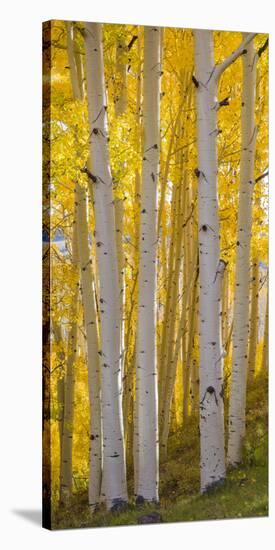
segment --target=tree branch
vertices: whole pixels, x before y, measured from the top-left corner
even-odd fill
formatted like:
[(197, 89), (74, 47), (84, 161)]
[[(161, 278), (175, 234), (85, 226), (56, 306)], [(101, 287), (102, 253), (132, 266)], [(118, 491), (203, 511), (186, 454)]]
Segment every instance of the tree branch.
[(256, 35), (258, 33), (247, 33), (244, 39), (238, 48), (229, 56), (221, 63), (216, 66), (215, 73), (216, 80), (218, 81), (224, 71), (234, 62), (235, 62), (238, 57), (246, 53), (246, 47)]
[(262, 57), (261, 56), (267, 48), (269, 43), (269, 40), (268, 37), (262, 47), (259, 48), (257, 54), (258, 54), (258, 58)]
[(268, 170), (267, 170), (255, 179), (255, 183), (259, 182), (259, 181), (268, 176), (269, 172)]

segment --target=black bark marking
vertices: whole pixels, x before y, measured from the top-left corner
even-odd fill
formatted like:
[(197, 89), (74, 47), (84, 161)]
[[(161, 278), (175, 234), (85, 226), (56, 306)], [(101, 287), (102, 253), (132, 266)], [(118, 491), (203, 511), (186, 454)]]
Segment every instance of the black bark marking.
[(91, 173), (89, 169), (85, 166), (84, 168), (80, 169), (81, 172), (86, 174), (87, 175), (89, 179), (91, 179), (93, 183), (97, 183), (97, 177), (93, 174)]
[(227, 97), (220, 101), (219, 103), (219, 107), (228, 106), (230, 104), (229, 99), (230, 101), (230, 97), (228, 95)]
[(206, 397), (206, 394), (209, 393), (211, 395), (215, 394), (214, 395), (216, 404), (218, 407), (218, 402), (216, 394), (216, 391), (214, 387), (212, 386), (208, 386), (205, 391), (203, 398), (201, 402), (201, 406), (202, 405)]
[(267, 38), (264, 44), (262, 44), (264, 45), (260, 47), (257, 53), (258, 53), (258, 57), (260, 58), (261, 56), (267, 48), (269, 43), (269, 39)]
[(194, 84), (197, 89), (199, 87), (199, 83), (195, 76), (193, 74), (192, 77), (192, 81)]
[(127, 47), (129, 52), (129, 50), (130, 50), (135, 42), (138, 38), (138, 36), (137, 35), (133, 35), (133, 36), (129, 43)]
[(201, 230), (205, 232), (206, 232), (208, 228), (214, 233), (215, 233), (212, 227), (207, 224), (203, 224), (200, 228), (200, 232)]
[(200, 174), (200, 171), (197, 167), (196, 169), (195, 167), (194, 172), (197, 178), (199, 178)]

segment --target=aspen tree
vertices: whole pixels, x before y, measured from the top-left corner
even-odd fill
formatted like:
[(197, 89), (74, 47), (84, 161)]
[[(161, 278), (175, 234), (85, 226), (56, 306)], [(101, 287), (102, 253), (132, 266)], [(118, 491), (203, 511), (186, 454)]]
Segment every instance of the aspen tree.
[(90, 151), (93, 173), (88, 174), (93, 183), (94, 199), (96, 249), (99, 271), (100, 295), (100, 318), (102, 349), (101, 355), (102, 407), (103, 446), (103, 484), (104, 492), (103, 496), (106, 502), (107, 509), (116, 509), (122, 507), (127, 500), (126, 472), (122, 412), (121, 350), (120, 345), (120, 297), (116, 243), (115, 218), (113, 192), (113, 184), (109, 160), (107, 114), (103, 58), (102, 27), (97, 23), (86, 23), (85, 30), (86, 70), (88, 105), (90, 132)]
[(81, 286), (87, 349), (88, 379), (90, 406), (90, 438), (89, 461), (89, 504), (91, 513), (95, 510), (99, 502), (101, 484), (102, 454), (101, 415), (100, 399), (101, 401), (100, 384), (100, 371), (99, 354), (98, 335), (96, 313), (94, 284), (88, 240), (87, 206), (86, 191), (76, 182), (77, 224), (79, 262), (81, 278)]
[(245, 432), (245, 421), (248, 345), (249, 313), (250, 248), (252, 223), (252, 206), (254, 181), (254, 168), (256, 143), (255, 108), (256, 76), (256, 68), (257, 62), (253, 41), (246, 45), (246, 51), (242, 57), (243, 63), (243, 82), (241, 128), (242, 141), (241, 146), (240, 182), (239, 195), (238, 222), (236, 249), (236, 268), (232, 342), (233, 346), (232, 361), (232, 374), (229, 410), (229, 424), (228, 463), (234, 466), (242, 461), (242, 445)]
[[(72, 448), (73, 432), (74, 410), (74, 397), (75, 375), (74, 371), (77, 352), (77, 320), (73, 318), (68, 337), (68, 354), (64, 386), (64, 407), (62, 427), (61, 460), (60, 483), (60, 503), (64, 505), (68, 504), (72, 495)], [(77, 313), (77, 295), (75, 295), (72, 313), (73, 317), (76, 317)]]
[(136, 362), (136, 396), (135, 429), (137, 436), (135, 454), (137, 478), (136, 482), (137, 500), (158, 501), (158, 486), (159, 476), (158, 453), (158, 406), (157, 383), (156, 346), (156, 270), (157, 248), (157, 187), (159, 167), (160, 127), (159, 123), (160, 79), (160, 29), (153, 27), (144, 27), (144, 54), (143, 123), (144, 133), (141, 202), (139, 279), (138, 306), (138, 316)]
[[(74, 367), (77, 351), (77, 335), (78, 289), (76, 289), (73, 296), (72, 305), (72, 316), (71, 327), (68, 336), (68, 343), (67, 362), (65, 376), (63, 380), (62, 386), (57, 389), (63, 393), (63, 415), (61, 427), (60, 464), (60, 504), (64, 506), (68, 504), (72, 494), (72, 447), (73, 431), (74, 409), (74, 392), (75, 380)], [(73, 27), (71, 23), (66, 22), (67, 38), (67, 50), (70, 69), (72, 90), (74, 99), (81, 99), (81, 92), (78, 83), (77, 71), (74, 54), (73, 39)], [(74, 214), (74, 222), (72, 236), (72, 264), (77, 271), (78, 254), (76, 230), (75, 211)], [(54, 325), (54, 330), (57, 338), (61, 340), (62, 336), (60, 327)]]
[[(192, 229), (192, 236), (191, 236), (193, 243), (193, 262), (196, 254), (197, 261), (196, 266), (195, 283), (196, 289), (195, 296), (193, 295), (192, 307), (194, 308), (194, 318), (193, 337), (192, 360), (192, 364), (190, 376), (190, 383), (191, 409), (193, 413), (193, 400), (192, 395), (198, 397), (198, 376), (197, 369), (198, 371), (197, 351), (199, 312), (199, 294), (198, 290), (199, 284), (198, 285), (199, 277), (199, 260), (198, 237), (198, 211), (197, 204), (198, 194), (197, 179), (196, 177), (194, 182), (193, 180), (192, 190), (193, 206), (193, 214), (190, 221)], [(192, 394), (192, 384), (196, 382), (196, 391)]]
[(186, 329), (183, 342), (183, 362), (182, 367), (183, 399), (183, 424), (186, 422), (189, 399), (190, 377), (190, 364), (188, 354), (189, 350), (187, 345), (190, 341), (192, 329), (192, 302), (193, 292), (190, 291), (187, 298), (186, 289), (187, 289), (197, 270), (197, 236), (192, 235), (191, 218), (192, 211), (191, 200), (191, 194), (190, 185), (186, 189), (187, 197), (185, 218), (186, 220), (184, 234), (184, 265), (183, 278), (186, 298), (183, 302), (183, 307), (186, 311)]
[[(162, 409), (163, 415), (162, 419), (161, 446), (163, 456), (166, 457), (170, 420), (170, 413), (173, 395), (175, 391), (178, 358), (180, 349), (180, 345), (182, 345), (182, 365), (183, 379), (185, 375), (184, 365), (186, 364), (186, 338), (188, 330), (188, 306), (190, 298), (191, 286), (196, 272), (197, 256), (196, 243), (194, 246), (194, 258), (191, 252), (191, 232), (190, 227), (193, 209), (192, 196), (191, 188), (188, 184), (187, 169), (182, 176), (184, 160), (179, 148), (178, 156), (176, 158), (176, 164), (179, 164), (179, 168), (181, 177), (180, 186), (180, 190), (181, 202), (177, 214), (177, 218), (174, 222), (177, 231), (175, 237), (176, 246), (173, 255), (175, 259), (175, 263), (172, 269), (172, 279), (171, 302), (168, 323), (169, 332), (168, 330), (167, 346), (168, 348), (165, 375), (162, 386), (164, 388), (162, 398), (163, 402)], [(188, 90), (187, 84), (190, 77), (186, 74), (185, 85), (187, 93), (187, 111), (191, 104), (190, 89)], [(177, 303), (181, 302), (181, 311), (178, 322), (178, 326), (176, 328), (176, 317)], [(182, 270), (183, 270), (181, 295), (179, 295), (179, 283)], [(185, 128), (183, 124), (183, 137), (185, 137)], [(185, 160), (187, 163), (188, 154)]]
[(138, 273), (136, 273), (132, 289), (131, 296), (131, 303), (130, 308), (127, 319), (127, 331), (125, 337), (125, 364), (124, 387), (124, 396), (123, 413), (124, 421), (125, 439), (127, 439), (128, 431), (128, 423), (127, 421), (131, 399), (133, 395), (134, 377), (134, 373), (135, 369), (134, 367), (136, 354), (135, 351), (130, 355), (130, 339), (132, 331), (132, 322), (134, 314), (134, 310), (136, 306), (135, 295), (137, 283)]
[(248, 366), (248, 375), (249, 379), (253, 379), (255, 374), (255, 367), (257, 350), (258, 336), (258, 318), (259, 278), (259, 267), (257, 258), (253, 258), (252, 267), (251, 271), (252, 275), (251, 286), (251, 297), (250, 318), (249, 341)]
[[(94, 282), (91, 264), (88, 235), (87, 209), (86, 202), (86, 191), (76, 181), (75, 186), (75, 214), (73, 235), (72, 252), (74, 263), (79, 263), (81, 280), (82, 297), (86, 337), (87, 349), (88, 379), (90, 407), (90, 432), (89, 437), (90, 441), (89, 456), (89, 502), (90, 512), (93, 513), (98, 505), (100, 496), (102, 468), (102, 449), (100, 392), (99, 351), (96, 312)], [(84, 91), (79, 80), (79, 73), (74, 52), (72, 25), (67, 22), (67, 45), (72, 87), (74, 99), (82, 100)], [(78, 300), (76, 296), (74, 303)], [(73, 333), (72, 338), (76, 338)]]
[[(168, 334), (170, 323), (171, 300), (172, 296), (172, 285), (174, 264), (176, 240), (176, 222), (172, 226), (171, 231), (169, 252), (168, 265), (168, 275), (166, 285), (167, 289), (166, 294), (165, 307), (163, 319), (163, 324), (160, 349), (159, 382), (160, 410), (160, 421), (161, 423), (163, 414), (162, 405), (164, 398), (167, 367), (167, 356)], [(171, 219), (175, 220), (177, 211), (179, 188), (175, 183), (172, 190), (171, 213)]]
[(163, 175), (161, 178), (161, 189), (159, 205), (158, 220), (158, 226), (157, 233), (159, 236), (162, 222), (163, 209), (165, 200), (165, 196), (166, 188), (168, 180), (170, 165), (171, 160), (174, 146), (176, 138), (176, 134), (179, 127), (180, 120), (182, 109), (182, 104), (181, 104), (175, 121), (172, 127), (171, 135), (170, 137), (168, 150), (164, 168)]
[(268, 358), (269, 350), (268, 345), (269, 345), (268, 341), (269, 321), (269, 307), (268, 292), (267, 290), (266, 307), (265, 317), (264, 334), (263, 344), (262, 357), (262, 372), (266, 372), (268, 368)]
[(228, 269), (226, 269), (224, 274), (222, 288), (222, 343), (224, 348), (227, 341), (229, 325), (229, 289), (230, 291), (229, 282), (229, 273)]
[(197, 355), (197, 345), (198, 323), (198, 311), (197, 313), (198, 307), (198, 284), (196, 284), (197, 288), (196, 297), (196, 304), (195, 306), (196, 312), (195, 316), (194, 331), (193, 352), (190, 379), (190, 387), (191, 409), (192, 414), (198, 410), (199, 404), (199, 373)]
[(169, 431), (170, 416), (170, 412), (171, 408), (174, 389), (176, 378), (176, 372), (179, 353), (180, 349), (180, 345), (187, 331), (187, 320), (185, 312), (185, 304), (188, 302), (192, 285), (196, 286), (196, 281), (198, 272), (195, 268), (194, 272), (194, 276), (189, 283), (188, 287), (185, 289), (186, 299), (184, 300), (175, 340), (175, 346), (173, 358), (171, 365), (172, 367), (167, 378), (167, 385), (166, 389), (167, 395), (165, 403), (163, 420), (163, 424), (161, 436), (161, 443), (163, 456), (165, 457), (167, 453), (167, 447)]
[(170, 302), (168, 314), (166, 322), (167, 323), (166, 344), (166, 352), (163, 358), (164, 363), (164, 367), (162, 371), (162, 378), (161, 411), (161, 447), (162, 453), (165, 457), (167, 450), (167, 442), (169, 430), (169, 423), (173, 394), (174, 385), (177, 363), (177, 359), (174, 355), (174, 349), (176, 342), (174, 338), (176, 319), (176, 314), (178, 298), (179, 273), (181, 265), (182, 255), (182, 230), (184, 210), (184, 205), (181, 205), (185, 195), (184, 185), (177, 186), (178, 195), (176, 217), (174, 222), (175, 228), (175, 244), (173, 258), (173, 263), (170, 267), (171, 271), (171, 288), (169, 291)]
[[(175, 187), (176, 193), (175, 199), (176, 203), (173, 238), (173, 246), (170, 250), (169, 275), (166, 302), (161, 358), (163, 363), (161, 374), (162, 378), (160, 399), (161, 409), (161, 423), (163, 420), (163, 416), (169, 416), (167, 409), (170, 405), (171, 396), (167, 392), (167, 384), (170, 385), (170, 370), (172, 380), (174, 380), (174, 373), (177, 365), (173, 365), (175, 342), (174, 337), (177, 312), (177, 306), (179, 299), (179, 284), (183, 255), (185, 259), (186, 242), (186, 238), (183, 246), (183, 236), (186, 237), (186, 232), (185, 228), (188, 223), (184, 220), (189, 216), (188, 207), (186, 196), (189, 189), (187, 185), (188, 181), (186, 169), (183, 175), (183, 166), (184, 158), (179, 147), (176, 156), (176, 163), (179, 167), (179, 184)], [(191, 94), (187, 84), (190, 84), (190, 75), (186, 72), (183, 77), (183, 87), (185, 95), (187, 110), (190, 106)], [(179, 134), (183, 141), (185, 137), (185, 120), (178, 117), (178, 122), (181, 130)], [(185, 295), (182, 301), (184, 311), (186, 307)]]
[(195, 38), (195, 75), (193, 80), (197, 93), (197, 128), (198, 166), (196, 173), (198, 180), (199, 210), (199, 223), (198, 221), (200, 271), (199, 275), (200, 289), (200, 411), (201, 477), (201, 492), (205, 492), (214, 484), (221, 482), (225, 477), (224, 422), (223, 391), (223, 358), (221, 340), (220, 317), (221, 283), (224, 265), (220, 257), (217, 187), (217, 175), (218, 171), (216, 143), (219, 131), (217, 127), (217, 111), (220, 107), (217, 97), (218, 84), (220, 77), (224, 70), (242, 54), (253, 35), (248, 35), (243, 41), (240, 47), (221, 63), (214, 65), (213, 39), (212, 31), (196, 30), (194, 34)]
[[(62, 426), (64, 410), (64, 383), (65, 361), (66, 357), (64, 348), (63, 333), (61, 323), (57, 323), (53, 318), (52, 321), (52, 329), (55, 341), (58, 347), (58, 351), (57, 355), (58, 361), (58, 368), (62, 370), (60, 370), (61, 374), (57, 382), (57, 391), (59, 410), (59, 424), (60, 440), (62, 437)], [(61, 448), (61, 441), (60, 443), (60, 450)]]
[(76, 59), (74, 52), (74, 35), (73, 26), (71, 22), (66, 22), (67, 38), (67, 49), (71, 80), (72, 90), (74, 99), (78, 100), (82, 99), (81, 89), (78, 76), (79, 76), (77, 68)]
[[(194, 284), (190, 298), (188, 311), (189, 315), (189, 319), (188, 323), (190, 328), (188, 336), (188, 340), (185, 345), (186, 350), (185, 357), (185, 365), (183, 365), (183, 424), (185, 423), (189, 410), (189, 402), (193, 411), (193, 402), (197, 393), (198, 386), (197, 381), (198, 377), (196, 360), (193, 356), (194, 349), (195, 335), (197, 331), (198, 303), (198, 285), (199, 265), (197, 229), (197, 210), (196, 206), (197, 190), (197, 183), (190, 188), (191, 196), (190, 195), (191, 204), (189, 210), (188, 218), (189, 237), (191, 245), (191, 249), (189, 253), (190, 258), (184, 273), (186, 283), (194, 275)], [(186, 384), (186, 377), (185, 373), (188, 375)]]
[[(75, 386), (75, 362), (77, 357), (78, 345), (78, 327), (77, 323), (78, 309), (78, 288), (77, 285), (73, 291), (72, 299), (70, 328), (68, 332), (67, 353), (61, 350), (58, 354), (59, 361), (64, 365), (65, 361), (65, 355), (67, 356), (65, 372), (63, 377), (58, 382), (57, 391), (61, 406), (60, 433), (60, 497), (59, 501), (62, 506), (68, 505), (72, 496), (73, 477), (72, 460), (72, 450), (74, 426), (74, 408)], [(72, 270), (77, 274), (78, 252), (76, 237), (76, 227), (74, 222), (71, 241)], [(53, 322), (53, 331), (57, 342), (61, 345), (63, 340), (62, 329), (57, 323)]]
[(124, 36), (121, 36), (116, 46), (116, 64), (115, 87), (115, 97), (114, 99), (116, 116), (122, 116), (126, 110), (127, 106), (127, 68), (125, 60), (125, 56), (127, 49)]
[(59, 500), (61, 504), (62, 499), (61, 490), (62, 469), (63, 465), (62, 458), (62, 439), (64, 419), (64, 401), (65, 379), (65, 355), (63, 337), (62, 333), (62, 329), (60, 325), (52, 319), (52, 327), (55, 341), (59, 348), (57, 355), (58, 359), (59, 367), (61, 367), (61, 374), (57, 382), (57, 390), (58, 412), (59, 443), (60, 458), (59, 467)]
[(162, 337), (164, 341), (162, 345), (163, 353), (161, 355), (162, 365), (161, 376), (160, 409), (160, 425), (162, 422), (167, 400), (167, 382), (173, 354), (174, 342), (174, 331), (176, 319), (176, 315), (178, 296), (179, 274), (182, 256), (181, 251), (182, 235), (181, 226), (183, 222), (183, 216), (181, 200), (182, 193), (180, 186), (175, 184), (175, 212), (173, 237), (173, 242), (171, 248), (169, 267), (169, 273), (167, 289), (165, 316), (164, 321), (165, 323)]
[(124, 351), (125, 347), (124, 342), (125, 333), (124, 326), (125, 325), (124, 320), (125, 294), (125, 278), (124, 274), (125, 266), (125, 262), (123, 246), (123, 226), (124, 222), (123, 218), (124, 214), (124, 203), (123, 199), (115, 199), (115, 215), (116, 237), (117, 254), (118, 262), (118, 273), (120, 296), (120, 333), (121, 361), (122, 377), (124, 373)]
[(194, 341), (195, 319), (196, 311), (197, 289), (197, 277), (193, 284), (192, 294), (191, 297), (189, 309), (190, 309), (189, 324), (189, 329), (188, 344), (186, 358), (186, 370), (188, 374), (186, 381), (186, 385), (184, 389), (184, 394), (185, 398), (183, 401), (183, 421), (186, 421), (188, 414), (189, 410), (190, 392), (191, 381), (192, 361), (193, 349)]
[[(126, 392), (127, 406), (125, 404), (125, 416), (131, 401), (132, 403), (132, 428), (133, 450), (132, 448), (134, 463), (134, 494), (137, 494), (138, 474), (138, 462), (135, 457), (137, 456), (138, 437), (137, 430), (135, 430), (136, 406), (136, 397), (135, 393), (136, 387), (135, 381), (136, 365), (136, 332), (135, 335), (135, 340), (134, 351), (132, 359), (133, 364), (133, 368), (131, 372), (132, 392), (132, 396), (130, 401), (130, 388), (128, 388), (128, 392)], [(142, 109), (141, 103), (142, 101), (142, 63), (141, 32), (138, 26), (137, 39), (138, 60), (136, 91), (135, 121), (136, 127), (137, 153), (141, 159), (142, 145), (141, 121)], [(135, 260), (136, 275), (133, 287), (133, 299), (132, 304), (137, 306), (138, 274), (139, 244), (140, 216), (141, 180), (140, 170), (136, 167), (135, 174), (135, 191), (134, 195), (135, 203), (135, 214), (134, 218), (135, 228), (134, 234), (135, 252), (134, 260)], [(129, 317), (128, 324), (129, 322), (128, 331), (130, 330), (131, 317)], [(126, 346), (126, 354), (128, 348)]]
[[(177, 208), (174, 222), (175, 232), (173, 236), (174, 246), (171, 250), (172, 261), (170, 263), (169, 269), (170, 273), (167, 300), (167, 306), (165, 322), (167, 329), (164, 333), (166, 337), (165, 347), (166, 351), (163, 356), (164, 366), (162, 370), (161, 417), (161, 440), (162, 454), (165, 456), (167, 452), (167, 443), (169, 431), (170, 417), (170, 412), (175, 384), (180, 341), (184, 342), (184, 338), (187, 330), (187, 323), (185, 317), (185, 313), (187, 305), (187, 287), (186, 280), (184, 281), (182, 295), (182, 311), (179, 323), (179, 341), (175, 335), (177, 315), (177, 306), (179, 302), (179, 286), (183, 255), (185, 261), (186, 239), (183, 242), (183, 237), (186, 238), (186, 225), (188, 225), (189, 207), (186, 197), (189, 189), (187, 186), (188, 179), (186, 169), (183, 175), (183, 156), (179, 151), (176, 157), (176, 162), (179, 166), (180, 181), (176, 189), (178, 193)], [(188, 80), (188, 75), (185, 75), (184, 84), (186, 88)], [(190, 100), (190, 94), (187, 93), (187, 106), (189, 106)], [(181, 137), (184, 138), (185, 131), (183, 122), (183, 130)]]
[[(61, 470), (61, 459), (62, 451), (61, 453), (62, 445), (62, 434), (63, 430), (64, 410), (64, 391), (65, 381), (65, 377), (64, 375), (58, 379), (57, 384), (57, 390), (58, 412), (59, 431), (60, 451), (60, 472)], [(60, 474), (60, 478), (61, 480), (61, 476)]]

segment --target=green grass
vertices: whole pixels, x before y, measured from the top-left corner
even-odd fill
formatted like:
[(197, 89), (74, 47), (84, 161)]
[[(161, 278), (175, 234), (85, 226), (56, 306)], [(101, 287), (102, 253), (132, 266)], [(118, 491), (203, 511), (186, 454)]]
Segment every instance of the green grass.
[[(248, 390), (247, 409), (247, 429), (244, 450), (244, 461), (241, 467), (228, 472), (226, 481), (223, 485), (204, 495), (199, 494), (199, 452), (198, 419), (193, 418), (185, 429), (171, 435), (169, 441), (167, 460), (161, 464), (160, 475), (160, 505), (146, 505), (138, 507), (130, 503), (126, 511), (119, 513), (108, 513), (104, 510), (99, 510), (91, 519), (87, 503), (87, 492), (74, 495), (71, 505), (66, 510), (54, 509), (54, 529), (85, 527), (115, 526), (122, 525), (137, 525), (139, 516), (155, 510), (161, 514), (163, 522), (171, 522), (264, 516), (268, 515), (268, 467), (267, 463), (268, 451), (267, 428), (267, 379), (262, 376), (257, 378)], [(131, 490), (133, 481), (130, 477), (129, 486)]]

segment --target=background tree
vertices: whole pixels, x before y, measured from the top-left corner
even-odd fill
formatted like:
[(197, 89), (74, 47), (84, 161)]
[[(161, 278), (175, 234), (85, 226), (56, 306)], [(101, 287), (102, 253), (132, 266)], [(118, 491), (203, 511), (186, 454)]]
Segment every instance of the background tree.
[(157, 383), (156, 342), (156, 285), (157, 219), (157, 188), (159, 172), (160, 129), (159, 122), (160, 76), (161, 71), (160, 56), (160, 29), (153, 27), (145, 27), (144, 34), (144, 52), (143, 123), (144, 135), (142, 177), (139, 246), (140, 244), (139, 275), (138, 315), (136, 361), (136, 406), (135, 429), (137, 433), (136, 451), (137, 500), (158, 501), (158, 481), (159, 477), (158, 464), (158, 406)]

